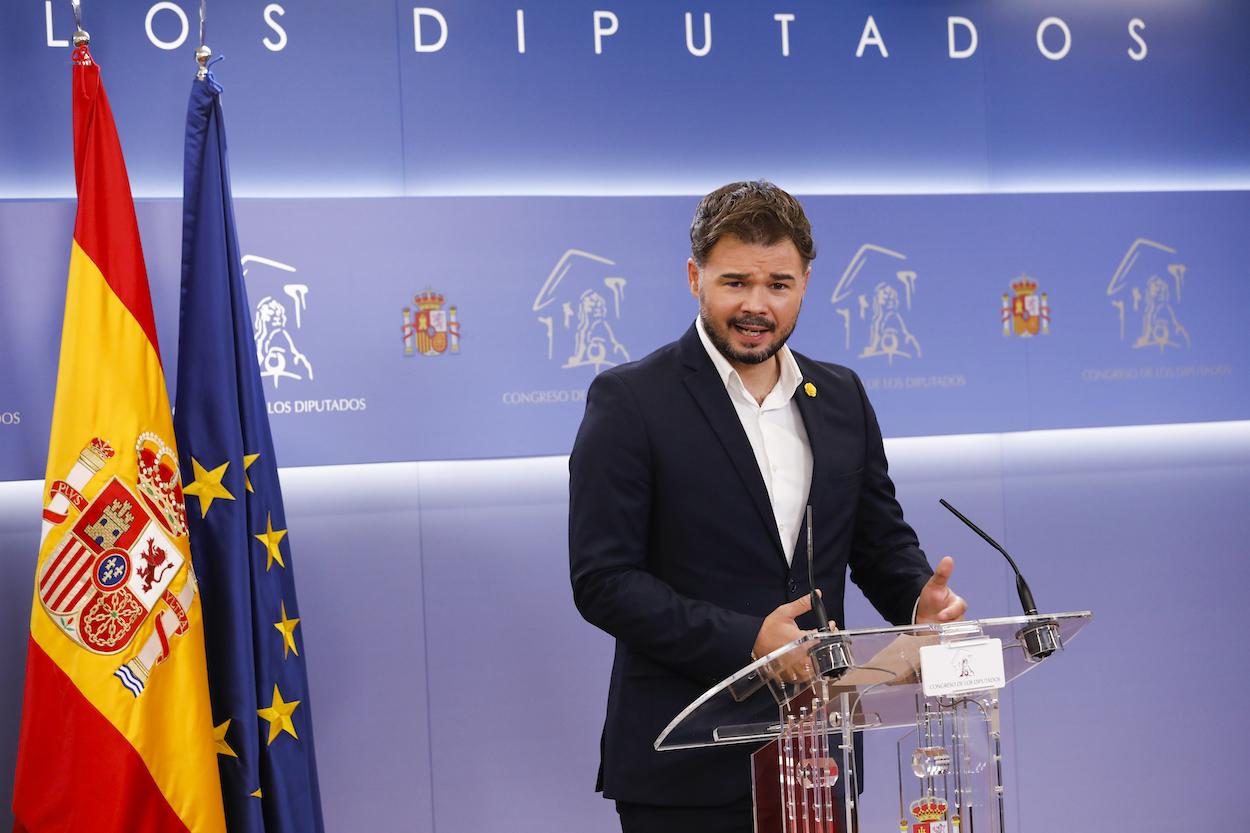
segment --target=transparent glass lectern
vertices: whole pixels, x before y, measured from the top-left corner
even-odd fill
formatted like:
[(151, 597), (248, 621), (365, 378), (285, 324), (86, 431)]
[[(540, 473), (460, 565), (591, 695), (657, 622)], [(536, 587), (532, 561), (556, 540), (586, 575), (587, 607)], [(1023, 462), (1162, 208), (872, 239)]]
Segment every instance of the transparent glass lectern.
[(753, 756), (755, 833), (859, 833), (857, 813), (858, 780), (853, 742), (842, 730), (906, 729), (898, 741), (900, 831), (907, 833), (1004, 833), (1004, 802), (998, 690), (1064, 648), (1091, 617), (1089, 611), (924, 625), (809, 634), (744, 667), (693, 702), (670, 723), (654, 743), (658, 751), (743, 743), (766, 743)]

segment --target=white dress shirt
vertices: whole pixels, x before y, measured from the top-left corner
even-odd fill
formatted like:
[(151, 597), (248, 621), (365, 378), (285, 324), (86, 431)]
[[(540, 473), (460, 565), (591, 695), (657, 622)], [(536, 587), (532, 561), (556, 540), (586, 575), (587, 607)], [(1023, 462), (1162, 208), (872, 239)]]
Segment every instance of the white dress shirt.
[(788, 562), (792, 561), (811, 488), (813, 457), (807, 433), (794, 396), (803, 376), (789, 348), (784, 345), (776, 355), (780, 364), (779, 380), (760, 404), (747, 390), (738, 373), (709, 339), (701, 318), (696, 318), (696, 328), (703, 345), (724, 383), (753, 451), (770, 500), (780, 539)]

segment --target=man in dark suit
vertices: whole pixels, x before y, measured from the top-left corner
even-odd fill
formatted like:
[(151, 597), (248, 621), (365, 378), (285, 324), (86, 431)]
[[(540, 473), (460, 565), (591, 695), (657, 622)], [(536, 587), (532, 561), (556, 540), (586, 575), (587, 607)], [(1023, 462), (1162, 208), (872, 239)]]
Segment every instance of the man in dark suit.
[(966, 605), (948, 586), (950, 558), (932, 571), (895, 498), (875, 417), (858, 377), (847, 368), (809, 360), (784, 347), (797, 319), (815, 253), (809, 223), (798, 201), (769, 182), (738, 182), (717, 190), (700, 201), (691, 230), (690, 289), (699, 302), (698, 319), (682, 337), (640, 361), (615, 367), (594, 379), (570, 462), (570, 563), (575, 602), (584, 617), (616, 638), (597, 788), (616, 801), (624, 831), (751, 831), (749, 746), (660, 753), (652, 748), (657, 735), (682, 708), (750, 660), (782, 646), (816, 624), (808, 614), (810, 602), (803, 510), (810, 503), (814, 514), (813, 572), (830, 616), (841, 623), (846, 572), (887, 620), (895, 624), (958, 619)]

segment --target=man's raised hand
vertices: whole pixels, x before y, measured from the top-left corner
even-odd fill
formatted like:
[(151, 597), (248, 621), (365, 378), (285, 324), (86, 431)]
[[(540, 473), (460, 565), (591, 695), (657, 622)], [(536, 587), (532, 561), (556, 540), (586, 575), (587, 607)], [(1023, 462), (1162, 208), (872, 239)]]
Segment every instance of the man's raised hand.
[(967, 609), (966, 601), (947, 586), (953, 571), (953, 559), (947, 556), (940, 561), (933, 575), (921, 591), (916, 607), (915, 624), (929, 624), (953, 622), (963, 617)]

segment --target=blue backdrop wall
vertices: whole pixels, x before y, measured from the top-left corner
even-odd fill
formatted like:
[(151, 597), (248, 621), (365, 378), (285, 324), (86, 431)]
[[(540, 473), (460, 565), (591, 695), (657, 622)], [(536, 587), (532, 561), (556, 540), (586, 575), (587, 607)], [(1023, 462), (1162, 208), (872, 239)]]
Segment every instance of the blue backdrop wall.
[[(728, 180), (763, 176), (804, 197), (820, 249), (794, 346), (861, 373), (882, 421), (905, 509), (932, 555), (959, 555), (958, 580), (978, 616), (1011, 612), (1011, 585), (1000, 566), (935, 506), (942, 494), (1007, 539), (1049, 609), (1094, 609), (1098, 619), (1069, 652), (1010, 692), (1013, 809), (1020, 830), (1237, 826), (1237, 751), (1250, 737), (1231, 717), (1245, 682), (1235, 620), (1247, 580), (1245, 495), (1250, 488), (1250, 346), (1245, 232), (1250, 213), (1250, 7), (1227, 1), (762, 2), (757, 4), (406, 2), (323, 4), (210, 0), (207, 32), (223, 85), (249, 297), (285, 485), (313, 678), (327, 819), (335, 830), (613, 829), (610, 807), (590, 792), (611, 645), (575, 615), (566, 585), (564, 461), (594, 373), (671, 341), (695, 316), (685, 285), (686, 230), (697, 196)], [(43, 471), (74, 209), (69, 117), (69, 4), (27, 0), (0, 10), (0, 482), (0, 633), (0, 715), (0, 828), (6, 823)], [(135, 191), (166, 368), (176, 367), (182, 137), (198, 3), (84, 1), (84, 19), (116, 113)], [(891, 828), (892, 741), (873, 740), (871, 818)], [(1141, 802), (1143, 781), (1175, 761), (1164, 800)], [(1157, 722), (1186, 704), (1186, 729), (1161, 745)], [(1075, 749), (1057, 742), (1056, 723), (1070, 727)], [(851, 625), (878, 621), (861, 605)]]

